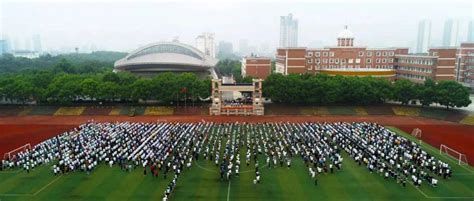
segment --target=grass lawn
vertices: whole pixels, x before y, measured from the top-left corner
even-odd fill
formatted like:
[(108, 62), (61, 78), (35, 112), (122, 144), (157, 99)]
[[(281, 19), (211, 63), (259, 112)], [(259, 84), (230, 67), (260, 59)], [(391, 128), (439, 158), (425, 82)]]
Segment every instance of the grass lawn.
[[(245, 164), (245, 145), (241, 150), (242, 164), (240, 176), (232, 178), (231, 182), (219, 180), (219, 169), (211, 161), (200, 159), (194, 162), (190, 169), (185, 169), (178, 181), (170, 200), (277, 200), (442, 200), (474, 200), (474, 168), (456, 165), (456, 161), (446, 156), (440, 156), (435, 148), (424, 144), (422, 146), (426, 151), (451, 164), (454, 172), (453, 178), (449, 180), (440, 179), (439, 186), (434, 188), (424, 183), (419, 189), (409, 184), (404, 187), (392, 180), (384, 180), (382, 176), (376, 173), (371, 174), (364, 166), (359, 166), (344, 152), (343, 170), (321, 175), (317, 187), (308, 174), (308, 170), (300, 158), (294, 158), (291, 168), (284, 167), (270, 168), (263, 166), (265, 162), (263, 156), (259, 156), (261, 175), (261, 183), (254, 186), (253, 181), (255, 174), (253, 161), (248, 168)], [(15, 200), (161, 200), (166, 186), (172, 178), (169, 174), (167, 180), (160, 174), (159, 178), (154, 178), (149, 174), (143, 176), (143, 169), (138, 168), (131, 172), (125, 172), (116, 166), (111, 168), (104, 165), (93, 171), (91, 175), (81, 172), (75, 172), (60, 176), (53, 176), (50, 170), (48, 164), (28, 173), (21, 171), (0, 172), (0, 201)], [(392, 127), (388, 128), (413, 140), (411, 136), (398, 129)]]

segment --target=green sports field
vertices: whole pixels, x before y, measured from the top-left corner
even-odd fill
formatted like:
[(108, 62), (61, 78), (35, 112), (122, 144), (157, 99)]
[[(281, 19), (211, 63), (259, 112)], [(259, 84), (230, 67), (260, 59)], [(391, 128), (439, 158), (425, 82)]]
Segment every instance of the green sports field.
[[(308, 174), (308, 170), (301, 159), (294, 158), (291, 168), (284, 167), (270, 168), (261, 166), (261, 184), (254, 185), (255, 172), (253, 163), (248, 167), (242, 164), (240, 176), (232, 178), (231, 182), (219, 180), (219, 169), (211, 161), (201, 160), (195, 161), (190, 169), (186, 169), (179, 178), (176, 188), (169, 200), (294, 200), (474, 200), (474, 168), (466, 166), (459, 166), (454, 159), (437, 154), (437, 150), (423, 143), (422, 148), (453, 166), (454, 176), (449, 180), (440, 179), (439, 185), (434, 188), (424, 183), (420, 188), (416, 188), (410, 184), (404, 187), (392, 180), (384, 180), (382, 176), (376, 173), (371, 174), (364, 166), (358, 166), (347, 154), (343, 154), (344, 159), (342, 171), (320, 175), (317, 187)], [(0, 201), (15, 200), (161, 200), (165, 189), (171, 179), (171, 175), (166, 179), (161, 175), (157, 178), (150, 175), (143, 175), (143, 169), (139, 168), (131, 172), (125, 172), (116, 166), (111, 168), (104, 165), (95, 170), (89, 175), (80, 171), (60, 176), (54, 176), (51, 172), (49, 166), (42, 166), (29, 173), (19, 170), (11, 170), (0, 172)], [(400, 134), (410, 138), (410, 136), (395, 128), (389, 128)], [(241, 160), (245, 161), (245, 150), (241, 149)], [(263, 156), (259, 164), (265, 164)]]

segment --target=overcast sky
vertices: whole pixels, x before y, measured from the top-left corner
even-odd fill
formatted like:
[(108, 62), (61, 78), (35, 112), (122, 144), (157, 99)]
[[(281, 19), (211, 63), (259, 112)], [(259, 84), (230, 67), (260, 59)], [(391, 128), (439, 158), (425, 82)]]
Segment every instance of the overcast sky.
[(291, 13), (299, 20), (299, 46), (308, 46), (312, 44), (335, 45), (337, 35), (346, 23), (356, 37), (355, 41), (356, 45), (372, 47), (398, 46), (413, 47), (416, 38), (418, 21), (425, 18), (432, 20), (432, 41), (435, 45), (440, 43), (445, 19), (453, 18), (460, 20), (459, 40), (464, 41), (467, 37), (467, 22), (473, 19), (474, 6), (471, 0), (423, 0), (419, 1), (413, 0), (381, 1), (370, 0), (360, 1), (338, 0), (334, 1), (323, 0), (303, 1), (214, 1), (210, 0), (202, 1), (131, 1), (123, 0), (114, 2), (105, 0), (99, 2), (90, 0), (82, 1), (63, 0), (51, 1), (36, 0), (32, 1), (16, 0), (0, 0), (0, 14), (1, 20), (0, 35), (7, 36), (12, 42), (23, 46), (35, 33), (41, 36), (43, 50), (70, 47), (81, 47), (94, 45), (102, 49), (120, 51), (129, 51), (148, 43), (165, 40), (171, 40), (177, 35), (182, 42), (194, 45), (194, 38), (202, 32), (214, 32), (216, 37), (216, 42), (223, 40), (232, 42), (236, 51), (240, 39), (247, 39), (251, 45), (259, 46), (267, 42), (272, 50), (279, 44), (279, 17)]

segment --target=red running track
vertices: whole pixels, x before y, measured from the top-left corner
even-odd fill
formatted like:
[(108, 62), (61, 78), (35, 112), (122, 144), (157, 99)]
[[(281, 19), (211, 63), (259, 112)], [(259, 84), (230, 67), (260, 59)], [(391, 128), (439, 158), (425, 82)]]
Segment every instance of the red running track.
[(30, 143), (32, 146), (41, 142), (58, 134), (62, 133), (75, 127), (75, 125), (61, 125), (55, 124), (51, 125), (43, 124), (28, 124), (30, 125), (22, 124), (0, 124), (0, 148), (1, 158), (6, 153), (28, 143)]
[(290, 116), (292, 115), (280, 116), (202, 116), (197, 115), (193, 116), (138, 116), (134, 117), (124, 116), (24, 116), (0, 117), (0, 155), (4, 153), (23, 145), (29, 143), (33, 145), (75, 127), (92, 119), (101, 122), (131, 121), (136, 122), (154, 122), (158, 121), (181, 122), (198, 122), (202, 121), (225, 122), (303, 122), (307, 121), (324, 122), (362, 122), (360, 121), (375, 122), (387, 126), (395, 126), (409, 133), (415, 128), (420, 128), (422, 131), (422, 140), (437, 148), (440, 144), (444, 144), (462, 153), (466, 154), (470, 165), (474, 164), (474, 126), (465, 125), (444, 121), (419, 117), (389, 116), (315, 116)]

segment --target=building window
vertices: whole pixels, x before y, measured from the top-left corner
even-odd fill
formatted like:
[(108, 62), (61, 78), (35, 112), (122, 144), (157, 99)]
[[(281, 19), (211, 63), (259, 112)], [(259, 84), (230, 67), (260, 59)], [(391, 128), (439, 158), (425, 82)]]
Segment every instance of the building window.
[(377, 51), (376, 54), (376, 56), (381, 56), (381, 52)]
[(313, 61), (313, 59), (309, 59), (308, 62), (308, 63), (312, 63)]
[(392, 51), (390, 51), (389, 54), (389, 56), (394, 56), (394, 52)]
[(353, 59), (348, 59), (348, 63), (351, 63), (349, 64), (353, 63)]
[(320, 63), (320, 59), (316, 59), (315, 61), (318, 65)]
[(330, 57), (334, 57), (334, 52), (331, 52), (329, 53)]
[(329, 59), (329, 63), (333, 63), (334, 62), (333, 59)]
[(384, 51), (383, 54), (383, 56), (387, 56), (387, 52)]
[(363, 51), (359, 51), (359, 57), (361, 57), (365, 54), (364, 53)]
[(328, 60), (329, 59), (323, 59), (323, 63), (327, 64)]
[(386, 63), (386, 59), (382, 59), (382, 63)]
[(337, 57), (335, 60), (336, 65), (337, 64), (339, 63), (339, 59)]
[(369, 57), (372, 56), (372, 52), (368, 51), (367, 53), (367, 57), (368, 55)]
[(308, 52), (308, 56), (312, 56), (311, 57), (313, 56), (313, 52)]
[(380, 63), (380, 59), (378, 57), (376, 60), (376, 63)]
[(327, 57), (328, 56), (328, 52), (323, 52), (323, 57)]
[(318, 57), (320, 57), (320, 52), (315, 52), (315, 56)]
[(393, 63), (394, 61), (393, 57), (392, 59), (391, 57), (389, 60), (390, 63)]
[(366, 59), (366, 63), (371, 63), (371, 59)]
[(360, 63), (360, 58), (356, 58), (356, 63)]

